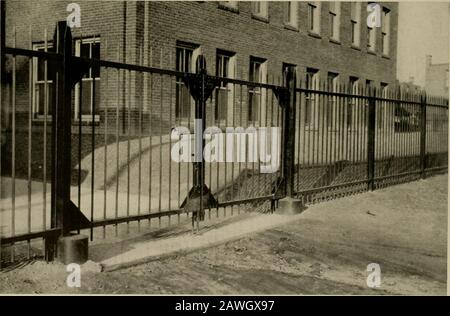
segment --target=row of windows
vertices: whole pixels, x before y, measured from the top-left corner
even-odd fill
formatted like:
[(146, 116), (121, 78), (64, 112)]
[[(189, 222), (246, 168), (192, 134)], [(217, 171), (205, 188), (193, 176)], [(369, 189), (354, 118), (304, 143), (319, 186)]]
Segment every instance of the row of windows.
[[(78, 121), (81, 111), (81, 119), (92, 119), (93, 104), (100, 104), (100, 91), (99, 87), (100, 71), (99, 67), (92, 67), (75, 88), (75, 101), (74, 118)], [(33, 58), (33, 85), (34, 113), (38, 116), (44, 115), (49, 99), (52, 94), (53, 83), (50, 76), (53, 70), (51, 64), (47, 65), (43, 59)], [(176, 49), (176, 70), (184, 72), (194, 72), (195, 62), (200, 52), (200, 46), (178, 41)], [(233, 106), (233, 89), (228, 85), (223, 83), (215, 92), (216, 105), (214, 115), (215, 120), (220, 121), (226, 120), (228, 115), (228, 109)], [(216, 76), (230, 78), (236, 78), (236, 53), (217, 49), (216, 58)], [(193, 105), (192, 99), (182, 80), (176, 82), (176, 107), (175, 112), (177, 118), (186, 118), (191, 117)], [(248, 90), (248, 121), (257, 122), (260, 115), (260, 109), (265, 106), (265, 90), (256, 87)], [(100, 38), (90, 38), (76, 40), (75, 51), (76, 56), (100, 59)], [(253, 82), (265, 83), (267, 79), (267, 59), (249, 56), (249, 80)], [(314, 68), (306, 68), (306, 84), (308, 89), (319, 89), (319, 70)], [(337, 91), (339, 80), (339, 73), (327, 72), (326, 79), (328, 86), (333, 91)], [(360, 84), (360, 79), (356, 77), (350, 77), (350, 86), (355, 93)], [(283, 63), (281, 72), (295, 71), (297, 66), (293, 64)], [(311, 103), (307, 103), (306, 108), (306, 123), (310, 123), (312, 119)], [(34, 44), (34, 50), (43, 51), (52, 47), (50, 42), (46, 49), (44, 44)], [(365, 80), (366, 87), (372, 85), (372, 80)], [(347, 120), (351, 125), (351, 118)], [(382, 83), (382, 87), (388, 86)], [(44, 93), (47, 86), (47, 94)], [(93, 87), (97, 83), (97, 88)], [(49, 109), (46, 110), (49, 115)]]
[[(361, 35), (361, 11), (362, 9), (361, 2), (351, 2), (351, 17), (349, 22), (351, 23), (351, 42), (353, 46), (360, 47)], [(341, 2), (329, 2), (329, 30), (330, 38), (335, 41), (340, 41), (341, 11)], [(322, 3), (317, 1), (307, 3), (307, 7), (308, 31), (318, 35), (321, 33), (321, 25), (320, 21), (321, 17)], [(390, 26), (390, 9), (383, 7), (381, 17), (381, 46), (381, 50), (384, 55), (389, 55)], [(298, 1), (289, 1), (285, 2), (284, 17), (284, 22), (286, 26), (298, 29)], [(269, 2), (263, 1), (252, 2), (252, 14), (269, 21)], [(367, 26), (367, 46), (369, 51), (375, 52), (376, 46), (376, 32), (375, 27)], [(235, 10), (238, 10), (238, 1), (220, 1), (219, 6)]]
[[(176, 70), (186, 72), (194, 72), (195, 56), (199, 54), (200, 46), (186, 43), (178, 43), (176, 50)], [(223, 83), (216, 91), (216, 103), (214, 116), (215, 120), (220, 121), (227, 119), (228, 108), (233, 106), (233, 90), (230, 85)], [(217, 50), (216, 55), (216, 77), (235, 78), (236, 70), (236, 53), (222, 50)], [(177, 118), (189, 118), (192, 111), (192, 100), (188, 92), (181, 79), (177, 82), (176, 114)], [(257, 122), (259, 117), (260, 108), (264, 106), (265, 96), (266, 91), (259, 88), (249, 88), (248, 95), (248, 121)], [(249, 70), (248, 74), (249, 81), (261, 83), (266, 83), (267, 79), (267, 59), (253, 56), (249, 56)], [(319, 69), (307, 67), (306, 72), (306, 86), (308, 89), (319, 90)], [(330, 91), (338, 92), (339, 74), (334, 72), (326, 72), (326, 81)], [(361, 88), (360, 78), (351, 76), (349, 80), (350, 87), (353, 93), (357, 94), (357, 89)], [(284, 74), (290, 71), (295, 71), (296, 65), (283, 62), (281, 71)], [(306, 123), (310, 124), (312, 115), (311, 109), (312, 103), (306, 103)], [(366, 80), (365, 83), (366, 88), (373, 86), (373, 80)], [(352, 124), (351, 116), (347, 119), (348, 124)], [(387, 84), (381, 83), (383, 89), (387, 87)]]

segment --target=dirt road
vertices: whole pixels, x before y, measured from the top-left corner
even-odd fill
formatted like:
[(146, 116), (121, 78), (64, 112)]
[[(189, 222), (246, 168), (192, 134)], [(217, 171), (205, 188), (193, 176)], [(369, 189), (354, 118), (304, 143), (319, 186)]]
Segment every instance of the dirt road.
[[(141, 293), (165, 294), (170, 293), (221, 294), (403, 294), (446, 295), (447, 239), (447, 175), (441, 175), (423, 180), (310, 206), (303, 214), (301, 219), (288, 225), (276, 228), (210, 249), (153, 262), (121, 270), (106, 272), (82, 271), (81, 288), (73, 289), (66, 287), (67, 273), (63, 265), (35, 262), (8, 272), (0, 273), (0, 293)], [(381, 271), (381, 286), (376, 289), (369, 288), (366, 283), (368, 274), (366, 266), (371, 263), (379, 263)]]

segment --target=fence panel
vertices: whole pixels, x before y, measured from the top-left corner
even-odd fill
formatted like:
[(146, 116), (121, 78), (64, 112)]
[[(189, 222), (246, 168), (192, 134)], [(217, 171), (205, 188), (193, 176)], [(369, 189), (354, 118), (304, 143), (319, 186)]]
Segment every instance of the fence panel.
[(296, 154), (296, 181), (295, 181), (297, 196), (308, 203), (331, 198), (365, 190), (365, 183), (367, 179), (367, 146), (368, 98), (364, 96), (364, 90), (355, 88), (354, 95), (350, 94), (347, 87), (335, 85), (331, 86), (322, 85), (315, 90), (303, 88), (297, 90), (298, 100), (297, 104)]

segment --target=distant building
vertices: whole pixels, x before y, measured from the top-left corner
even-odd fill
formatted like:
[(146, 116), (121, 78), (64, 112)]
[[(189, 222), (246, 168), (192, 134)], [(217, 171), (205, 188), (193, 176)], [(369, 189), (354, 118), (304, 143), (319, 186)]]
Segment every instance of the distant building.
[(431, 95), (439, 96), (443, 96), (447, 97), (449, 94), (449, 63), (432, 64), (432, 56), (427, 54), (426, 58), (425, 81), (425, 88), (427, 93)]
[(398, 83), (400, 87), (401, 90), (411, 92), (419, 92), (423, 90), (423, 87), (414, 83), (414, 77), (412, 76), (411, 75), (408, 81), (409, 82), (400, 82)]

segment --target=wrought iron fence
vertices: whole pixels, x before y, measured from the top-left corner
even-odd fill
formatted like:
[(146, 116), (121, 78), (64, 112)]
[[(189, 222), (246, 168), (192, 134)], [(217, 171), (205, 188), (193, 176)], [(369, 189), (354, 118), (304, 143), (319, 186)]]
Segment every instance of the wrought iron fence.
[[(298, 80), (292, 70), (281, 79), (268, 76), (257, 81), (208, 76), (204, 56), (198, 57), (196, 74), (162, 69), (163, 53), (151, 52), (147, 59), (141, 50), (139, 64), (120, 63), (122, 47), (116, 47), (117, 61), (103, 60), (93, 53), (86, 57), (73, 57), (71, 32), (64, 23), (58, 23), (53, 40), (46, 39), (38, 48), (30, 44), (28, 48), (5, 47), (2, 40), (2, 81), (0, 86), (2, 146), (0, 150), (1, 172), (1, 246), (9, 261), (15, 261), (15, 246), (25, 242), (28, 258), (32, 253), (31, 241), (44, 239), (44, 256), (50, 260), (54, 257), (57, 237), (77, 231), (88, 231), (92, 239), (141, 229), (141, 225), (160, 227), (190, 221), (197, 230), (202, 219), (236, 214), (245, 210), (273, 211), (280, 199), (287, 196), (302, 199), (305, 204), (411, 180), (447, 169), (448, 100), (426, 95), (334, 84), (319, 84), (313, 88)], [(208, 149), (215, 159), (208, 159), (202, 153)], [(91, 53), (95, 41), (89, 41)]]

